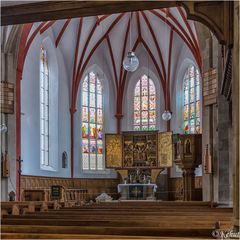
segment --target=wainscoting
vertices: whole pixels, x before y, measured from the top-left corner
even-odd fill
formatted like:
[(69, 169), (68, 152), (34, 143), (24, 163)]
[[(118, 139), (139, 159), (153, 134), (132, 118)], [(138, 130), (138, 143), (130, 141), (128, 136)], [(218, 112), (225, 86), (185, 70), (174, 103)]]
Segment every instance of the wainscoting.
[[(169, 186), (169, 200), (183, 200), (183, 178), (169, 178), (169, 182), (168, 180)], [(194, 196), (194, 200), (202, 201), (202, 177), (200, 176), (201, 177), (197, 176), (199, 177), (195, 177), (195, 190), (193, 194)]]
[[(114, 199), (118, 198), (117, 190), (117, 186), (121, 181), (118, 179), (79, 179), (59, 178), (36, 176), (21, 176), (21, 201), (25, 200), (24, 195), (25, 190), (48, 190), (54, 185), (58, 185), (62, 186), (67, 189), (79, 189), (87, 191), (87, 199), (96, 199), (94, 198), (103, 192), (111, 195)], [(182, 178), (170, 178), (168, 179), (161, 179), (161, 181), (165, 187), (164, 190), (161, 185), (157, 182), (159, 189), (157, 194), (157, 198), (163, 200), (183, 200), (183, 182)], [(195, 183), (194, 200), (202, 201), (202, 177), (195, 177)], [(32, 195), (37, 194), (37, 191)]]
[(58, 185), (62, 186), (67, 189), (78, 189), (87, 190), (88, 199), (96, 199), (94, 198), (103, 192), (110, 194), (113, 198), (117, 198), (117, 186), (121, 180), (117, 179), (80, 179), (58, 178), (51, 177), (33, 176), (27, 176), (23, 175), (25, 176), (21, 176), (21, 200), (24, 200), (24, 191), (27, 190), (45, 190), (49, 189), (54, 185)]

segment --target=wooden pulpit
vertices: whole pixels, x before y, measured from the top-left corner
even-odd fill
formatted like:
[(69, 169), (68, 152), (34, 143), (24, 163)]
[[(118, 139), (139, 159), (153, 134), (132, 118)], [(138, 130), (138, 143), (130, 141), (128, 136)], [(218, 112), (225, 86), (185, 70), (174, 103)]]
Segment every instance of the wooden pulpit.
[(174, 141), (175, 152), (174, 150), (175, 155), (174, 160), (175, 164), (179, 166), (182, 170), (183, 182), (184, 195), (184, 199), (185, 201), (189, 201), (194, 200), (193, 195), (193, 193), (195, 189), (195, 170), (202, 162), (202, 135), (200, 134), (192, 134), (182, 135), (178, 134), (174, 136), (175, 142)]

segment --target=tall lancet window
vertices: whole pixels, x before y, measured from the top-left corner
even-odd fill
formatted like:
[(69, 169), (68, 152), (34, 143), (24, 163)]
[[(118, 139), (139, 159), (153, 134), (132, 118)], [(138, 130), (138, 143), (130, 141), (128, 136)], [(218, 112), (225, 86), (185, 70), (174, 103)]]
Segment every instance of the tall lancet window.
[(151, 130), (155, 130), (156, 128), (156, 93), (155, 86), (153, 82), (147, 75), (143, 75), (136, 84), (134, 92), (134, 130), (138, 131), (142, 130), (144, 131)]
[(41, 165), (49, 166), (49, 73), (48, 64), (47, 53), (43, 46), (41, 46), (40, 53), (40, 152), (40, 157)]
[(104, 163), (103, 160), (103, 98), (102, 85), (96, 74), (91, 71), (85, 78), (82, 84), (82, 166), (83, 170), (103, 170)]
[(199, 72), (195, 66), (190, 66), (185, 73), (183, 85), (184, 89), (184, 133), (187, 134), (196, 133), (200, 133), (200, 77)]

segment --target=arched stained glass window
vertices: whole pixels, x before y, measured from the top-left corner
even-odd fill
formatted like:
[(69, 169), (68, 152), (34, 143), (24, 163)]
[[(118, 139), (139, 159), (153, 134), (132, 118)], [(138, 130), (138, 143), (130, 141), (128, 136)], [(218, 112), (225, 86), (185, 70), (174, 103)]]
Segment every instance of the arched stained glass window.
[(195, 66), (190, 66), (187, 70), (184, 77), (184, 129), (184, 133), (187, 134), (200, 133), (200, 77), (199, 72)]
[(137, 83), (135, 87), (134, 94), (134, 130), (155, 130), (156, 128), (156, 93), (155, 86), (153, 82), (147, 75), (143, 75)]
[(41, 165), (49, 166), (49, 75), (48, 64), (47, 53), (43, 46), (41, 46), (40, 53), (40, 157)]
[(83, 170), (102, 170), (104, 165), (103, 156), (103, 100), (102, 85), (96, 74), (91, 71), (85, 78), (82, 85), (82, 166)]

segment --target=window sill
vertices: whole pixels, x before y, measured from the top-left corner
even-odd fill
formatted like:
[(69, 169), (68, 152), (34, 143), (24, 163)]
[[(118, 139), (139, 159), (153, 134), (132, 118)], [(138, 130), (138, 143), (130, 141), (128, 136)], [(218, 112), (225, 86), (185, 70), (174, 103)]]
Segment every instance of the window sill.
[(41, 170), (48, 171), (56, 172), (56, 169), (52, 168), (54, 167), (42, 165), (40, 167)]
[(82, 173), (85, 174), (108, 174), (109, 172), (109, 170), (105, 169), (101, 170), (82, 170)]

